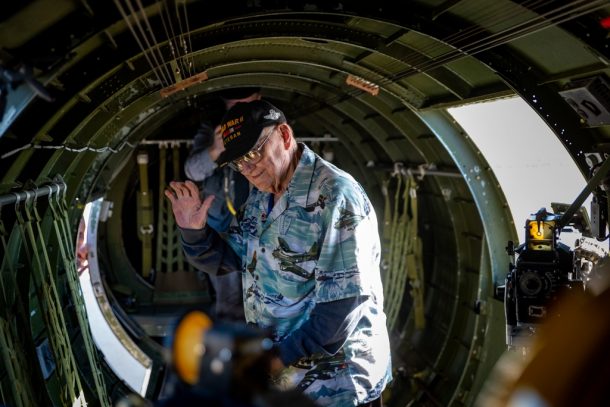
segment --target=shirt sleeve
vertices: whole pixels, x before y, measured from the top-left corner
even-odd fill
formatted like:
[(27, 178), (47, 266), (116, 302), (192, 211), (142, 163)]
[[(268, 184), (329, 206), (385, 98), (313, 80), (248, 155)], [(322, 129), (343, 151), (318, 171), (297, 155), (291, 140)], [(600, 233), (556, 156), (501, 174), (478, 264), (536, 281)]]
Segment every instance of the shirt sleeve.
[(207, 226), (202, 229), (184, 229), (180, 228), (183, 250), (188, 262), (198, 269), (212, 275), (222, 275), (242, 269), (241, 264), (241, 259), (235, 251), (221, 238), (219, 234)]
[(208, 150), (209, 140), (214, 137), (214, 128), (208, 123), (204, 123), (203, 122), (193, 140), (193, 146), (189, 155), (185, 163), (184, 169), (188, 178), (194, 181), (202, 181), (211, 175), (217, 166), (215, 162), (211, 158)]
[(321, 239), (320, 254), (316, 267), (316, 303), (327, 302), (363, 295), (372, 295), (375, 278), (379, 270), (379, 234), (375, 214), (364, 192), (358, 184), (353, 181), (341, 179), (334, 183), (325, 194), (328, 198), (326, 207), (323, 214), (324, 231)]
[(308, 357), (315, 354), (334, 355), (343, 345), (356, 326), (362, 315), (363, 304), (366, 300), (367, 296), (357, 296), (330, 302), (320, 303), (315, 306), (308, 320), (277, 345), (280, 358), (286, 366), (290, 365), (303, 357)]

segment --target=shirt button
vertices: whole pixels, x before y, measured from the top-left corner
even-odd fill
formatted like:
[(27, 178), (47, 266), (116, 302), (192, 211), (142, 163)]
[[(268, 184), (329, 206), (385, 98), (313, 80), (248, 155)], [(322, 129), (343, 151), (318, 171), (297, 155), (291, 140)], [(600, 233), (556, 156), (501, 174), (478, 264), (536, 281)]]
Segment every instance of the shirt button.
[(265, 248), (263, 248), (265, 247), (261, 248), (261, 252), (264, 253), (265, 253)]

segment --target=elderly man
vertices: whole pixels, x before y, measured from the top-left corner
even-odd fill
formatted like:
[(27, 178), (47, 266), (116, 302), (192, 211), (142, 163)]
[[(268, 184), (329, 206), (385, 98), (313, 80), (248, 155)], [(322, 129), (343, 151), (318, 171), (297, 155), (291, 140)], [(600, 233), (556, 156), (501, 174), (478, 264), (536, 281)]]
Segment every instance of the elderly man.
[(279, 109), (264, 100), (234, 105), (224, 117), (221, 127), (225, 151), (219, 159), (219, 165), (228, 165), (243, 174), (254, 187), (245, 205), (223, 240), (205, 224), (213, 197), (201, 199), (193, 182), (172, 182), (166, 194), (171, 201), (176, 220), (181, 229), (185, 252), (192, 263), (198, 265), (215, 256), (238, 264), (241, 270), (246, 321), (272, 330), (281, 362), (277, 362), (275, 380), (281, 386), (297, 386), (320, 405), (337, 406), (380, 405), (381, 393), (391, 378), (389, 340), (382, 307), (383, 299), (379, 269), (380, 249), (376, 216), (370, 201), (361, 187), (351, 176), (321, 158), (304, 145), (296, 142), (292, 129)]

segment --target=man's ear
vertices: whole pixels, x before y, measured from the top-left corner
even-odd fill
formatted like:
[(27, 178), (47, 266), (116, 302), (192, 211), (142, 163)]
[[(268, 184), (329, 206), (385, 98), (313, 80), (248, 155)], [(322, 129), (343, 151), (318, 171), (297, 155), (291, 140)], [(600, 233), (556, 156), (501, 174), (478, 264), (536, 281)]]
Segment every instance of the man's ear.
[(291, 128), (285, 123), (283, 123), (278, 125), (278, 129), (280, 133), (283, 143), (284, 146), (287, 150), (291, 145), (292, 141), (291, 132), (292, 134)]

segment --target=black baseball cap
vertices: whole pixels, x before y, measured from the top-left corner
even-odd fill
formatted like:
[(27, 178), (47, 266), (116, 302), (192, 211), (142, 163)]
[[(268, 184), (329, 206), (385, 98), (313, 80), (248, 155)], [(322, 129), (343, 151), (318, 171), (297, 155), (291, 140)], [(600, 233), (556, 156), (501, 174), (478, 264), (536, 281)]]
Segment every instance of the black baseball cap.
[(221, 129), (223, 142), (225, 150), (217, 160), (217, 165), (222, 166), (241, 157), (254, 147), (264, 127), (287, 122), (282, 111), (268, 102), (263, 100), (257, 100), (246, 103), (238, 103), (231, 108), (224, 116), (221, 122)]

